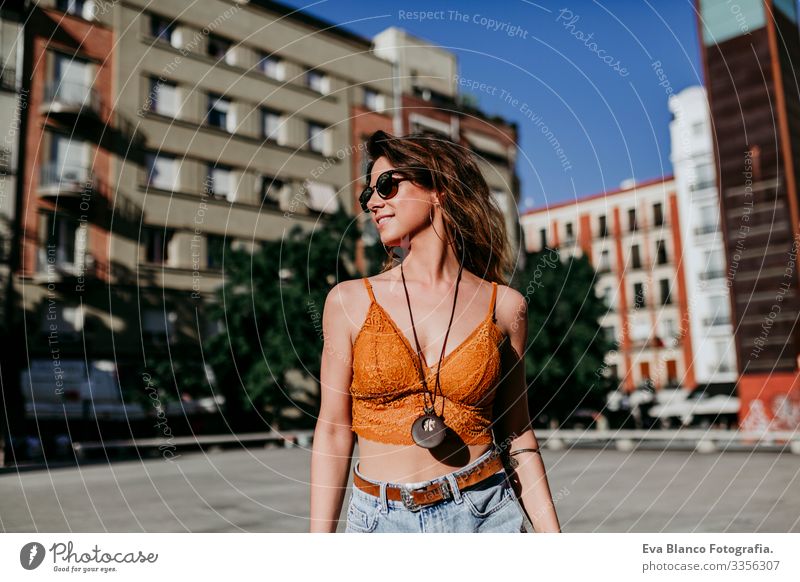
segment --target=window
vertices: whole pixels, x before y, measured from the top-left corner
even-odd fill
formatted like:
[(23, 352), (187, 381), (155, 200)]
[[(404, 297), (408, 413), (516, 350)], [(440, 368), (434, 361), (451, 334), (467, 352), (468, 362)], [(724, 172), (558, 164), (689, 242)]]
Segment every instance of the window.
[(50, 149), (50, 158), (41, 171), (41, 186), (45, 187), (62, 186), (69, 186), (81, 188), (89, 182), (89, 149), (87, 143), (69, 136), (60, 134), (51, 134)]
[(539, 232), (540, 236), (540, 243), (541, 249), (545, 249), (547, 246), (547, 231), (545, 228), (541, 228)]
[(235, 64), (233, 57), (235, 52), (232, 49), (232, 42), (224, 38), (214, 34), (209, 34), (207, 46), (207, 55), (217, 60), (222, 60), (228, 64)]
[(569, 242), (574, 240), (574, 236), (573, 225), (570, 221), (565, 224), (566, 237), (566, 241)]
[(708, 297), (708, 308), (710, 315), (709, 317), (705, 318), (705, 324), (711, 326), (725, 325), (730, 323), (730, 303), (727, 295), (712, 295)]
[(312, 122), (308, 122), (308, 134), (307, 138), (308, 142), (308, 148), (312, 151), (319, 153), (324, 153), (326, 149), (326, 128), (319, 124)]
[(714, 165), (709, 163), (698, 165), (695, 169), (695, 179), (691, 185), (691, 190), (695, 191), (715, 187), (716, 183), (716, 171)]
[(634, 283), (634, 307), (638, 309), (639, 308), (643, 308), (645, 305), (645, 298), (644, 283)]
[(329, 81), (326, 75), (314, 70), (308, 70), (305, 75), (305, 82), (307, 87), (319, 93), (326, 94), (329, 89)]
[(698, 209), (700, 217), (699, 224), (695, 230), (696, 234), (705, 234), (717, 231), (717, 210), (714, 205), (705, 205)]
[(232, 133), (235, 128), (235, 120), (233, 114), (231, 101), (217, 94), (209, 93), (207, 104), (207, 121), (208, 125), (222, 129)]
[(368, 88), (364, 88), (364, 106), (371, 110), (376, 111), (381, 111), (383, 108), (383, 101), (381, 95), (377, 92)]
[(179, 186), (179, 176), (177, 159), (175, 157), (159, 153), (160, 154), (148, 154), (146, 159), (147, 169), (146, 184), (150, 187), (172, 191), (176, 191)]
[(663, 223), (663, 208), (661, 203), (655, 203), (653, 206), (653, 224), (656, 226), (661, 226)]
[(226, 199), (230, 202), (234, 202), (235, 198), (235, 193), (233, 173), (231, 168), (227, 166), (209, 164), (207, 167), (207, 178), (208, 190), (210, 194), (217, 198), (221, 198)]
[(92, 106), (91, 94), (93, 81), (93, 67), (89, 62), (78, 59), (73, 56), (60, 53), (54, 53), (53, 69), (54, 73), (54, 81), (49, 92), (49, 97), (55, 100), (88, 107)]
[(307, 207), (316, 212), (335, 213), (339, 207), (339, 203), (335, 188), (331, 185), (313, 181), (306, 181)]
[(281, 113), (270, 109), (262, 108), (262, 137), (265, 139), (274, 141), (280, 144), (284, 141), (282, 137), (283, 130)]
[(638, 227), (636, 217), (636, 209), (628, 209), (629, 227), (629, 231), (636, 231)]
[(678, 334), (676, 326), (676, 322), (671, 318), (664, 318), (662, 321), (662, 330), (661, 337), (670, 339), (677, 337)]
[(705, 252), (705, 270), (702, 274), (702, 278), (707, 279), (716, 279), (724, 277), (725, 264), (725, 260), (722, 252), (717, 250)]
[(269, 176), (265, 175), (261, 177), (261, 186), (260, 188), (262, 204), (268, 206), (280, 207), (280, 200), (285, 184), (282, 180)]
[(149, 263), (166, 265), (169, 264), (170, 254), (170, 246), (174, 233), (174, 229), (161, 227), (143, 227), (142, 236), (145, 249), (145, 260)]
[(169, 43), (173, 46), (176, 46), (175, 22), (169, 20), (169, 19), (154, 15), (150, 16), (150, 33), (152, 37)]
[(607, 219), (605, 215), (601, 215), (599, 218), (599, 237), (607, 237), (608, 233), (607, 228)]
[(46, 272), (48, 264), (54, 264), (55, 268), (68, 270), (76, 266), (80, 244), (78, 221), (62, 212), (49, 212), (43, 215), (44, 222), (44, 244), (40, 255), (39, 268), (40, 272)]
[(277, 56), (264, 54), (259, 63), (260, 68), (265, 75), (279, 81), (284, 81), (285, 69), (283, 60)]
[(177, 312), (160, 309), (150, 308), (143, 311), (142, 318), (142, 331), (143, 338), (146, 342), (162, 344), (174, 341), (175, 325), (177, 318)]
[(88, 20), (91, 16), (91, 3), (84, 0), (58, 0), (56, 4), (57, 9), (69, 14), (79, 16)]
[(226, 250), (229, 246), (230, 239), (223, 235), (209, 234), (206, 236), (207, 248), (207, 268), (218, 269), (223, 266), (224, 255)]
[(665, 265), (668, 261), (666, 246), (664, 240), (657, 240), (657, 265)]
[(602, 250), (600, 260), (598, 266), (598, 272), (603, 273), (609, 272), (611, 270), (610, 259), (610, 254), (608, 250)]
[(715, 361), (717, 362), (716, 368), (716, 372), (721, 373), (734, 371), (734, 365), (730, 360), (728, 346), (730, 342), (722, 341), (713, 341), (715, 355), (716, 355)]
[(148, 110), (170, 117), (178, 117), (179, 103), (177, 85), (173, 83), (160, 80), (159, 78), (154, 77), (150, 79), (150, 88), (148, 98)]
[(631, 248), (631, 260), (633, 269), (640, 269), (642, 265), (641, 263), (640, 250), (639, 245), (633, 245)]
[(659, 282), (660, 287), (660, 291), (661, 301), (662, 305), (666, 305), (671, 304), (670, 281), (667, 279), (661, 279)]

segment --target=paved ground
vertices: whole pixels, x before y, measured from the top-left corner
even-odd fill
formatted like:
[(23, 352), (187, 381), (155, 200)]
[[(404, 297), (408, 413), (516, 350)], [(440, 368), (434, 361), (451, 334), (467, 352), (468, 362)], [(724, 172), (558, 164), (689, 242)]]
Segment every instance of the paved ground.
[[(225, 531), (306, 532), (310, 452), (299, 449), (254, 449), (231, 452), (183, 454), (176, 462), (153, 460), (0, 475), (0, 530), (10, 532), (92, 531), (205, 532)], [(626, 453), (614, 451), (574, 450), (544, 453), (549, 479), (564, 532), (595, 532), (660, 531), (671, 532), (800, 532), (800, 463), (796, 455), (765, 453), (702, 454), (687, 452), (646, 452)]]

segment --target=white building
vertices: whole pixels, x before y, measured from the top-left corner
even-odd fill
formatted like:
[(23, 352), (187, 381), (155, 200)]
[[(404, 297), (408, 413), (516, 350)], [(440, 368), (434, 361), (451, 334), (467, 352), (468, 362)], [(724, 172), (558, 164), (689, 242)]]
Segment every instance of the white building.
[(671, 140), (671, 160), (674, 168), (675, 188), (678, 197), (682, 239), (687, 250), (682, 259), (689, 301), (689, 310), (695, 375), (698, 385), (736, 382), (737, 376), (729, 294), (727, 284), (724, 239), (720, 223), (719, 200), (716, 178), (710, 118), (705, 88), (694, 85), (672, 96), (668, 104), (674, 118), (670, 124)]

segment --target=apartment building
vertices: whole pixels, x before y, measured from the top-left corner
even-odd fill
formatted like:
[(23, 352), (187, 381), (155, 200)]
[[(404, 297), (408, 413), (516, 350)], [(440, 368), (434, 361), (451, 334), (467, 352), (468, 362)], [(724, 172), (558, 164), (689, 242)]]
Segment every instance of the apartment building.
[[(150, 354), (193, 355), (200, 360), (203, 340), (220, 329), (221, 322), (211, 320), (207, 310), (222, 282), (226, 249), (256, 250), (264, 242), (280, 240), (295, 226), (307, 231), (325, 228), (327, 217), (339, 209), (359, 218), (357, 195), (364, 186), (364, 140), (375, 130), (397, 131), (396, 119), (404, 98), (395, 85), (395, 64), (376, 51), (373, 41), (274, 1), (201, 0), (188, 8), (182, 1), (45, 0), (25, 5), (24, 31), (18, 44), (27, 107), (19, 155), (20, 193), (17, 265), (13, 276), (15, 337), (26, 337), (9, 357), (15, 363), (28, 418), (54, 423), (45, 432), (65, 432), (63, 418), (80, 419), (88, 431), (97, 425), (94, 419), (121, 420), (120, 431), (144, 416), (141, 407), (121, 403), (119, 386), (146, 388), (139, 372)], [(504, 160), (486, 162), (487, 172), (496, 165), (495, 190), (512, 180), (515, 148)], [(468, 119), (460, 112), (463, 126), (492, 137), (492, 125), (485, 118)], [(508, 191), (507, 206), (515, 210), (516, 191)], [(73, 438), (93, 438), (92, 434), (73, 434)], [(400, 133), (411, 129), (409, 118)]]
[(704, 74), (715, 135), (713, 140), (721, 208), (721, 221), (728, 271), (726, 276), (731, 295), (731, 312), (739, 375), (737, 393), (741, 402), (740, 425), (751, 430), (796, 430), (800, 425), (800, 390), (798, 384), (800, 357), (800, 326), (796, 325), (800, 312), (800, 271), (797, 267), (797, 250), (800, 233), (800, 206), (797, 183), (800, 161), (800, 91), (795, 80), (800, 51), (797, 3), (780, 0), (742, 0), (733, 5), (723, 0), (697, 0), (698, 25)]
[(220, 327), (206, 316), (207, 307), (222, 281), (225, 248), (255, 249), (264, 241), (281, 239), (295, 224), (308, 231), (325, 227), (326, 216), (340, 208), (353, 214), (354, 149), (350, 121), (353, 109), (368, 100), (393, 108), (391, 65), (371, 53), (371, 41), (274, 2), (202, 1), (187, 11), (184, 2), (166, 0), (155, 4), (143, 1), (107, 2), (44, 1), (28, 6), (24, 72), (31, 84), (20, 173), (26, 185), (20, 208), (20, 263), (14, 288), (20, 304), (15, 337), (27, 337), (27, 351), (17, 353), (19, 377), (30, 413), (43, 420), (48, 414), (89, 419), (123, 415), (133, 421), (142, 410), (120, 405), (119, 384), (141, 385), (135, 373), (149, 354), (191, 352), (198, 356), (203, 339)]
[[(25, 113), (28, 105), (28, 92), (22, 83), (22, 47), (20, 39), (23, 30), (24, 14), (21, 2), (8, 2), (0, 6), (0, 53), (2, 60), (0, 67), (0, 131), (3, 137), (0, 143), (0, 302), (3, 320), (0, 326), (3, 335), (7, 340), (12, 330), (11, 318), (16, 308), (14, 297), (12, 275), (18, 262), (14, 250), (17, 243), (13, 233), (19, 228), (16, 222), (19, 191), (18, 169), (20, 145)], [(16, 429), (16, 420), (24, 415), (24, 403), (18, 390), (12, 390), (16, 384), (17, 368), (13, 364), (19, 357), (18, 351), (6, 345), (0, 354), (0, 372), (3, 385), (3, 403), (4, 413), (0, 419), (0, 467), (12, 456), (5, 453), (9, 429)]]
[(674, 119), (670, 122), (671, 144), (671, 159), (674, 172), (683, 247), (687, 250), (681, 258), (689, 301), (689, 325), (691, 329), (694, 369), (697, 384), (717, 392), (732, 394), (737, 379), (736, 358), (727, 276), (724, 241), (720, 224), (720, 212), (709, 110), (705, 89), (701, 86), (692, 86), (672, 96), (668, 103)]
[(0, 7), (0, 53), (3, 59), (0, 65), (0, 130), (4, 139), (0, 145), (0, 298), (5, 307), (12, 268), (9, 262), (11, 255), (12, 234), (14, 226), (17, 189), (17, 169), (19, 157), (19, 145), (23, 110), (27, 107), (27, 96), (22, 87), (21, 80), (22, 53), (20, 39), (23, 18), (20, 4)]
[(578, 200), (533, 209), (520, 216), (528, 253), (557, 248), (563, 261), (567, 256), (586, 256), (597, 270), (596, 292), (607, 304), (608, 310), (600, 323), (608, 338), (619, 346), (606, 356), (608, 373), (619, 380), (621, 390), (631, 391), (649, 379), (657, 389), (682, 386), (695, 387), (696, 381), (693, 366), (691, 329), (684, 324), (689, 320), (686, 283), (681, 264), (682, 246), (677, 196), (673, 177), (669, 176), (635, 184), (627, 183), (618, 189), (584, 197)]

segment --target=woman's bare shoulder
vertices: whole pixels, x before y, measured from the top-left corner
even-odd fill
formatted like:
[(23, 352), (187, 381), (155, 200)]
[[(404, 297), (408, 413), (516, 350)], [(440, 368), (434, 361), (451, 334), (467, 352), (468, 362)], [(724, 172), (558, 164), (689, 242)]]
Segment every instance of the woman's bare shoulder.
[(329, 291), (325, 303), (325, 320), (339, 329), (347, 330), (352, 339), (366, 316), (370, 301), (363, 278), (358, 278), (340, 282)]
[(525, 327), (521, 324), (523, 320), (527, 323), (527, 311), (528, 303), (526, 298), (517, 290), (512, 287), (498, 283), (497, 288), (497, 295), (495, 309), (498, 325), (505, 334), (511, 336), (518, 332)]

